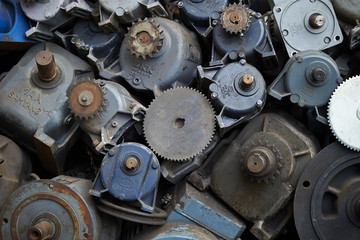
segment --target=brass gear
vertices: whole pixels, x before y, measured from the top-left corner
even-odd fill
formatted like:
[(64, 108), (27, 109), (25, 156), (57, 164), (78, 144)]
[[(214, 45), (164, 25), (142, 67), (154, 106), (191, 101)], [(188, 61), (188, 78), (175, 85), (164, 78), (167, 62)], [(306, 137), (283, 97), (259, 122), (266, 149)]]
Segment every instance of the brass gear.
[(140, 20), (136, 23), (134, 23), (127, 34), (127, 42), (130, 52), (138, 58), (141, 57), (146, 60), (146, 56), (152, 57), (154, 53), (159, 52), (162, 46), (163, 41), (163, 37), (161, 35), (162, 31), (159, 29), (159, 25), (155, 24), (154, 20), (144, 19), (145, 20)]
[(249, 12), (248, 8), (241, 4), (232, 4), (234, 5), (230, 5), (226, 8), (224, 10), (221, 15), (220, 20), (221, 18), (221, 23), (224, 29), (231, 34), (240, 34), (242, 37), (244, 34), (248, 29), (250, 25), (251, 20), (251, 16)]
[(88, 120), (90, 118), (94, 118), (95, 115), (99, 115), (101, 112), (105, 110), (105, 102), (106, 100), (104, 96), (105, 94), (101, 88), (96, 81), (84, 80), (70, 87), (67, 92), (69, 107), (76, 118), (80, 119), (84, 119)]

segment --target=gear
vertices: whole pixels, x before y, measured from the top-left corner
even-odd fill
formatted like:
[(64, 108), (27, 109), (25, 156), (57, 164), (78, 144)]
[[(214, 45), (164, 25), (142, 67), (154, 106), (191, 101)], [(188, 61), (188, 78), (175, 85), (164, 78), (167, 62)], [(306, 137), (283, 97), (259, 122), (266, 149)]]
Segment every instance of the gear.
[(229, 5), (222, 13), (220, 19), (221, 19), (221, 23), (224, 29), (231, 34), (239, 34), (239, 32), (242, 37), (244, 34), (248, 29), (250, 25), (251, 20), (251, 16), (248, 10), (244, 5), (240, 4), (232, 4), (234, 5)]
[(152, 57), (154, 53), (159, 52), (162, 46), (163, 41), (163, 37), (161, 35), (161, 30), (159, 29), (159, 25), (156, 25), (153, 20), (144, 19), (143, 21), (140, 20), (136, 23), (134, 23), (127, 34), (127, 41), (131, 54), (134, 54), (137, 58), (141, 57), (146, 60), (146, 56)]
[(210, 143), (213, 137), (215, 128), (215, 115), (212, 106), (206, 97), (196, 90), (184, 87), (178, 87), (166, 91), (156, 98), (150, 105), (144, 119), (144, 132), (146, 140), (151, 149), (160, 156), (166, 159), (176, 161), (182, 161), (190, 159), (203, 151)]
[(67, 93), (69, 106), (74, 116), (80, 119), (84, 119), (88, 120), (90, 118), (94, 118), (95, 115), (99, 115), (105, 108), (105, 102), (106, 100), (104, 96), (105, 94), (100, 86), (94, 81), (84, 80), (74, 85), (69, 89)]
[(242, 169), (246, 171), (246, 174), (250, 176), (251, 181), (263, 182), (268, 183), (274, 180), (276, 175), (279, 175), (282, 167), (283, 167), (283, 159), (280, 152), (279, 147), (284, 150), (283, 144), (275, 134), (267, 133), (261, 133), (255, 134), (247, 141), (241, 146), (241, 153)]
[(329, 102), (328, 109), (328, 121), (331, 129), (336, 138), (344, 145), (349, 148), (356, 151), (360, 151), (360, 99), (359, 95), (360, 89), (360, 76), (355, 76), (345, 81), (336, 88), (331, 97)]

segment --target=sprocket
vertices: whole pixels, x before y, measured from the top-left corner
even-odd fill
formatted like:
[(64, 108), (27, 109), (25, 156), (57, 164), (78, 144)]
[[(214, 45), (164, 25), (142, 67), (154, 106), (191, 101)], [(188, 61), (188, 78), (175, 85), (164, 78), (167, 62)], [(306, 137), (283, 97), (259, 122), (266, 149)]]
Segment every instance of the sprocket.
[(360, 89), (360, 76), (355, 76), (345, 81), (338, 86), (333, 93), (330, 99), (328, 107), (328, 120), (330, 128), (334, 135), (342, 144), (351, 149), (355, 151), (360, 151), (360, 99), (359, 95)]
[(220, 19), (221, 19), (221, 23), (224, 29), (231, 34), (240, 34), (242, 37), (244, 34), (249, 28), (251, 20), (251, 16), (249, 12), (248, 8), (241, 4), (232, 4), (234, 5), (229, 5), (222, 13)]
[(203, 151), (210, 143), (213, 137), (215, 128), (215, 116), (214, 111), (208, 99), (201, 93), (194, 89), (183, 87), (178, 87), (166, 91), (157, 97), (150, 105), (144, 119), (144, 132), (147, 143), (154, 152), (163, 158), (174, 161), (184, 161), (190, 159)]

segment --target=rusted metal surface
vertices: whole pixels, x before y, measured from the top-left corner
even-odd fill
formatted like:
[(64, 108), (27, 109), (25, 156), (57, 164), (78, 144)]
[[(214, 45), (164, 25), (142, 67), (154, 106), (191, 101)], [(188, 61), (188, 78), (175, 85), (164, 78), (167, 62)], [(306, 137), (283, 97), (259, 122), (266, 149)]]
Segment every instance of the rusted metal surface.
[(232, 33), (237, 34), (239, 33), (243, 35), (247, 30), (249, 28), (250, 20), (250, 15), (247, 9), (244, 5), (238, 4), (234, 4), (229, 6), (222, 12), (221, 17), (221, 22), (225, 30), (232, 34)]
[(44, 81), (49, 81), (53, 80), (56, 76), (56, 65), (53, 54), (51, 52), (47, 51), (40, 51), (40, 53), (39, 51), (35, 57), (36, 62), (36, 66), (37, 64), (39, 78)]

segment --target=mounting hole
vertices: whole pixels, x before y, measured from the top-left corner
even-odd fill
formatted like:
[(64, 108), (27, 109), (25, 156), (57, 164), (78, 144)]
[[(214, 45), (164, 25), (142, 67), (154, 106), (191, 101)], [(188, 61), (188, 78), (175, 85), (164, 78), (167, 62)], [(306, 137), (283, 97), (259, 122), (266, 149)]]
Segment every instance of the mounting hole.
[(340, 40), (340, 36), (336, 35), (338, 36), (335, 36), (335, 40), (338, 41)]
[(294, 56), (298, 53), (296, 52), (292, 52), (291, 55)]
[(283, 36), (287, 36), (289, 32), (287, 31), (289, 30), (285, 29), (282, 31)]
[(84, 239), (88, 239), (89, 238), (89, 234), (88, 233), (84, 233), (83, 236)]
[(8, 223), (8, 219), (7, 218), (3, 218), (2, 220), (2, 224), (7, 224)]
[(174, 127), (178, 129), (183, 127), (185, 123), (185, 119), (181, 118), (176, 118), (178, 119), (175, 119), (174, 123)]
[(276, 12), (280, 13), (282, 11), (281, 7), (277, 7), (275, 8)]
[(134, 83), (135, 84), (137, 85), (140, 84), (141, 80), (139, 77), (136, 77), (136, 79), (135, 77), (133, 81)]
[(311, 186), (309, 185), (311, 185), (309, 181), (304, 181), (303, 183), (303, 187), (307, 188)]

